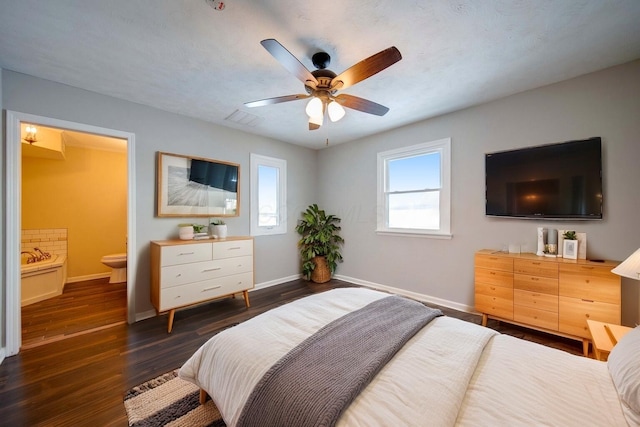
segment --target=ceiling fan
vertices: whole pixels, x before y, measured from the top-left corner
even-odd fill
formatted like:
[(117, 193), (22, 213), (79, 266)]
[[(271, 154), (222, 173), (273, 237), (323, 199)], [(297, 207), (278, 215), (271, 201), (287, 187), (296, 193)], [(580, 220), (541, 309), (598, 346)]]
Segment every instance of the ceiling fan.
[(274, 38), (261, 41), (262, 46), (289, 71), (304, 83), (306, 94), (294, 94), (244, 103), (248, 107), (256, 107), (303, 99), (312, 98), (305, 109), (309, 118), (309, 130), (317, 130), (322, 124), (326, 112), (333, 122), (340, 120), (345, 114), (343, 106), (370, 114), (382, 116), (388, 112), (389, 108), (368, 100), (348, 94), (335, 94), (339, 90), (345, 89), (374, 75), (402, 59), (399, 50), (393, 46), (377, 53), (357, 63), (338, 75), (326, 68), (330, 62), (330, 55), (324, 52), (315, 53), (312, 57), (312, 62), (317, 69), (311, 72), (293, 55)]

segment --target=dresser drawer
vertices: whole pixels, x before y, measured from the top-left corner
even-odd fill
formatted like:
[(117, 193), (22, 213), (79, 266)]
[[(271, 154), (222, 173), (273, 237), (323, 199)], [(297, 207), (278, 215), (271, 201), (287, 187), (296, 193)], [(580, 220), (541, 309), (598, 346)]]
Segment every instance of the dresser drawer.
[(605, 269), (591, 266), (567, 265), (560, 266), (560, 277), (559, 294), (562, 296), (596, 301), (619, 305), (621, 302), (621, 296), (620, 277)]
[(506, 271), (509, 272), (513, 272), (513, 260), (512, 258), (482, 254), (475, 254), (475, 267), (486, 268), (486, 269)]
[(543, 293), (514, 289), (514, 304), (518, 305), (556, 313), (558, 312), (558, 297), (555, 295), (551, 295)]
[(200, 243), (198, 244), (183, 244), (172, 246), (161, 247), (161, 266), (166, 266), (212, 260), (212, 252), (211, 243)]
[(213, 244), (213, 259), (224, 258), (244, 256), (253, 256), (253, 240), (236, 240), (234, 241), (224, 241), (218, 242)]
[(226, 258), (190, 264), (162, 267), (161, 274), (160, 287), (164, 289), (169, 287), (182, 285), (187, 283), (196, 282), (242, 273), (253, 271), (253, 258), (249, 256)]
[(553, 278), (536, 276), (521, 274), (514, 274), (514, 288), (553, 295), (557, 298), (558, 292), (558, 278)]
[(476, 294), (475, 299), (475, 307), (478, 312), (510, 320), (513, 320), (513, 300), (487, 296), (482, 294)]
[(160, 306), (159, 311), (164, 311), (197, 303), (243, 291), (253, 287), (253, 273), (249, 272), (240, 274), (194, 283), (162, 289), (160, 296)]
[(534, 308), (516, 305), (514, 308), (514, 320), (526, 324), (547, 329), (554, 331), (558, 331), (558, 313)]
[(580, 336), (584, 338), (590, 338), (586, 320), (590, 319), (608, 323), (620, 324), (621, 316), (621, 312), (620, 305), (606, 303), (575, 298), (570, 298), (561, 296), (559, 299), (559, 331), (565, 333)]
[(522, 259), (514, 259), (514, 273), (545, 277), (557, 279), (558, 277), (558, 266), (557, 262), (548, 262), (536, 260)]
[(477, 289), (478, 284), (483, 284), (499, 286), (509, 288), (513, 288), (513, 274), (510, 272), (493, 270), (482, 268), (476, 268), (475, 270), (474, 277)]
[(513, 319), (513, 289), (499, 286), (483, 284), (476, 284), (475, 303), (476, 310), (482, 313), (488, 314), (508, 319)]

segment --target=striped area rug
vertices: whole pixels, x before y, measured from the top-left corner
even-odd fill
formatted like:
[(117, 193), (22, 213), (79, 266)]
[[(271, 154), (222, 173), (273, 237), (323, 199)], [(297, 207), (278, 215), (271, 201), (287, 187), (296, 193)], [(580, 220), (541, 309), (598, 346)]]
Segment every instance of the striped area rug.
[(179, 378), (176, 370), (160, 376), (135, 387), (128, 391), (124, 398), (124, 403), (128, 418), (129, 426), (142, 427), (155, 427), (160, 426), (179, 427), (183, 426), (193, 427), (197, 426), (222, 427), (226, 426), (216, 406), (211, 400), (207, 400), (206, 405), (199, 405), (199, 388), (193, 384)]

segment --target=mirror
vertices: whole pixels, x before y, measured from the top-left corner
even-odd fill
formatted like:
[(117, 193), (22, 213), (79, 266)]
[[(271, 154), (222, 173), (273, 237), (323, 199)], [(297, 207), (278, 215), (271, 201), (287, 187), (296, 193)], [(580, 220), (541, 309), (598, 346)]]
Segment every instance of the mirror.
[(162, 217), (228, 217), (239, 216), (240, 165), (216, 160), (168, 153), (158, 152), (157, 191), (157, 216)]

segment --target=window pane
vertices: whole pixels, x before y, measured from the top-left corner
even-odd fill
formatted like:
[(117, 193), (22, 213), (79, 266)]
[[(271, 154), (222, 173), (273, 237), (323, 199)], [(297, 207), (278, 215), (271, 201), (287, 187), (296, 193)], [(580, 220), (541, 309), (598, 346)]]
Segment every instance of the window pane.
[(278, 205), (278, 168), (263, 165), (259, 165), (258, 168), (258, 226), (276, 226), (279, 224)]
[(388, 186), (387, 191), (392, 192), (431, 189), (441, 189), (440, 154), (438, 150), (433, 152), (416, 156), (401, 158), (388, 161)]
[(440, 191), (393, 194), (388, 195), (389, 211), (389, 228), (423, 229), (436, 230), (440, 228)]

